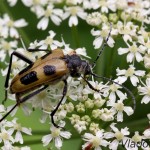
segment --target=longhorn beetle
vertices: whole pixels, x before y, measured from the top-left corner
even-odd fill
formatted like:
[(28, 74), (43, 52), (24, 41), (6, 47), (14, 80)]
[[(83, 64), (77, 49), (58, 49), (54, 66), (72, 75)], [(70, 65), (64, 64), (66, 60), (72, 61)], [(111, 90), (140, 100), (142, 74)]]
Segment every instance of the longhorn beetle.
[[(10, 92), (16, 96), (16, 103), (0, 120), (0, 122), (6, 118), (18, 105), (26, 101), (37, 94), (46, 89), (49, 85), (54, 84), (60, 81), (64, 81), (64, 86), (63, 90), (62, 97), (58, 104), (55, 108), (51, 113), (51, 120), (52, 124), (56, 127), (60, 127), (54, 122), (54, 116), (56, 112), (61, 104), (67, 92), (67, 80), (68, 76), (77, 77), (82, 77), (83, 79), (88, 85), (91, 89), (95, 91), (100, 92), (99, 90), (94, 88), (89, 82), (87, 76), (91, 75), (91, 76), (104, 79), (114, 83), (120, 86), (125, 89), (127, 93), (131, 96), (134, 104), (134, 109), (135, 107), (135, 100), (134, 96), (130, 90), (124, 86), (116, 82), (111, 79), (105, 77), (99, 76), (93, 73), (92, 70), (95, 67), (96, 63), (105, 47), (106, 47), (108, 41), (111, 33), (111, 26), (110, 31), (108, 36), (103, 43), (102, 47), (97, 56), (92, 66), (85, 60), (82, 60), (76, 53), (72, 54), (64, 55), (63, 51), (61, 49), (57, 49), (50, 51), (46, 54), (34, 62), (25, 56), (15, 51), (11, 54), (10, 61), (6, 78), (5, 85), (5, 98), (2, 102), (6, 101), (7, 97), (7, 90), (9, 86), (8, 84), (9, 80), (12, 63), (12, 60), (13, 56), (16, 56), (24, 61), (29, 64), (27, 67), (22, 70), (15, 76), (11, 82), (10, 87)], [(41, 49), (28, 49), (28, 51), (38, 51)]]

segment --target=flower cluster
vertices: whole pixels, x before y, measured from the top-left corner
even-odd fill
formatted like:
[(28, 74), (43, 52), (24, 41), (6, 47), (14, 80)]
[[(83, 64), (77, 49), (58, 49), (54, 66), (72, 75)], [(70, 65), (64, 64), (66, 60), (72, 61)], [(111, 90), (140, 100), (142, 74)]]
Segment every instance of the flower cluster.
[[(100, 150), (104, 147), (115, 150), (122, 146), (129, 150), (141, 148), (146, 150), (150, 149), (148, 143), (150, 139), (150, 129), (145, 127), (144, 131), (140, 132), (135, 130), (131, 132), (125, 123), (123, 128), (120, 124), (124, 122), (124, 118), (134, 114), (134, 110), (132, 106), (133, 97), (132, 92), (137, 95), (136, 98), (142, 103), (150, 105), (150, 76), (148, 72), (150, 68), (150, 33), (147, 28), (150, 23), (150, 0), (60, 0), (21, 0), (23, 4), (35, 14), (38, 21), (37, 26), (38, 31), (49, 29), (48, 35), (42, 40), (37, 39), (29, 45), (29, 49), (34, 52), (28, 52), (22, 40), (22, 46), (19, 46), (19, 34), (18, 29), (28, 25), (24, 18), (15, 21), (9, 17), (6, 13), (0, 16), (0, 59), (4, 66), (0, 70), (2, 75), (6, 77), (9, 65), (8, 60), (14, 50), (27, 57), (34, 62), (48, 52), (46, 51), (52, 51), (60, 47), (65, 55), (75, 53), (85, 60), (91, 58), (87, 55), (85, 47), (78, 47), (73, 50), (70, 45), (65, 42), (64, 35), (60, 40), (56, 40), (57, 33), (50, 28), (51, 21), (57, 26), (61, 26), (62, 21), (68, 20), (68, 27), (74, 27), (79, 25), (80, 20), (86, 21), (87, 25), (92, 27), (91, 34), (94, 40), (88, 42), (93, 44), (93, 49), (99, 49), (101, 53), (106, 44), (112, 49), (107, 51), (113, 54), (110, 58), (110, 62), (109, 66), (113, 64), (113, 60), (120, 61), (120, 64), (114, 69), (116, 73), (110, 75), (114, 79), (101, 78), (105, 81), (98, 82), (96, 78), (88, 77), (88, 85), (82, 77), (74, 78), (70, 76), (67, 79), (67, 92), (63, 100), (62, 104), (59, 108), (54, 117), (54, 122), (62, 128), (57, 128), (52, 124), (50, 115), (62, 97), (64, 83), (60, 81), (56, 84), (51, 85), (46, 89), (23, 103), (10, 114), (13, 116), (17, 113), (17, 109), (21, 107), (25, 115), (30, 115), (35, 110), (40, 109), (40, 123), (45, 124), (50, 123), (49, 132), (40, 139), (43, 146), (51, 147), (51, 143), (54, 142), (55, 147), (60, 150), (63, 146), (63, 139), (71, 139), (74, 135), (66, 125), (69, 121), (72, 127), (77, 131), (77, 135), (84, 142), (82, 146), (82, 150), (92, 150), (90, 149)], [(14, 146), (15, 143), (23, 144), (24, 141), (21, 132), (31, 135), (31, 130), (21, 126), (16, 118), (9, 122), (6, 117), (0, 124), (0, 142), (2, 150), (10, 150), (19, 148)], [(14, 56), (12, 63), (11, 73), (9, 83), (23, 68), (27, 67), (27, 63)], [(4, 105), (0, 105), (0, 119), (5, 114), (11, 110), (13, 106), (4, 107)], [(6, 0), (11, 7), (17, 5), (17, 0)], [(9, 93), (7, 97), (11, 100), (15, 100), (15, 96)], [(19, 149), (30, 150), (29, 146), (23, 146)], [(150, 116), (148, 113), (148, 118), (150, 121)], [(91, 89), (90, 84), (95, 90)], [(34, 51), (35, 48), (40, 51)]]

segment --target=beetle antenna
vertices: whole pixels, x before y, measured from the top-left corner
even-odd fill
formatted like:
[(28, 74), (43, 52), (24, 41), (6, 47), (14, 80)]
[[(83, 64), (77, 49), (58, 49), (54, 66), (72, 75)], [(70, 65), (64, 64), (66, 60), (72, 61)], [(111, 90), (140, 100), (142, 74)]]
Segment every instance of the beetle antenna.
[(135, 111), (136, 105), (136, 101), (135, 97), (131, 91), (126, 87), (122, 85), (117, 82), (112, 80), (112, 79), (105, 77), (97, 75), (97, 74), (92, 73), (90, 74), (97, 78), (101, 78), (105, 80), (109, 81), (116, 84), (120, 86), (131, 96), (133, 103), (133, 108)]
[(4, 116), (0, 119), (0, 123), (1, 122), (14, 110), (18, 105), (18, 103), (16, 103)]
[(94, 62), (93, 61), (92, 70), (96, 65), (96, 63), (102, 53), (106, 46), (108, 41), (111, 34), (112, 28), (112, 24), (110, 22), (110, 29), (109, 33), (107, 37), (104, 41), (102, 46)]

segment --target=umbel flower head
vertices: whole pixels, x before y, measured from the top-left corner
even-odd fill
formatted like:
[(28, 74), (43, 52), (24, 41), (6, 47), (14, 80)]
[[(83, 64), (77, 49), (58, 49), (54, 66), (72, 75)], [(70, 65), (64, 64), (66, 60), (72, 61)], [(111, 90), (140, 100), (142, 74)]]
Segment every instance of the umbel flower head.
[[(2, 150), (13, 150), (18, 149), (25, 150), (46, 148), (47, 149), (71, 149), (66, 143), (70, 143), (74, 149), (93, 150), (110, 149), (114, 150), (121, 149), (150, 149), (149, 143), (150, 133), (148, 121), (150, 120), (149, 114), (150, 96), (150, 78), (149, 74), (150, 62), (150, 35), (149, 31), (150, 17), (150, 0), (50, 0), (23, 0), (19, 1), (15, 0), (8, 0), (0, 5), (0, 11), (0, 69), (2, 76), (6, 77), (9, 71), (10, 74), (8, 85), (13, 84), (15, 75), (20, 82), (24, 74), (18, 73), (21, 71), (25, 73), (29, 73), (30, 69), (38, 68), (37, 74), (43, 71), (41, 66), (47, 65), (60, 67), (63, 63), (66, 69), (64, 71), (65, 75), (60, 75), (59, 70), (50, 69), (45, 72), (53, 72), (53, 82), (38, 95), (35, 91), (50, 83), (48, 79), (46, 83), (42, 81), (47, 77), (52, 79), (51, 75), (36, 76), (41, 83), (39, 87), (33, 88), (33, 84), (23, 86), (25, 87), (29, 86), (30, 91), (17, 93), (22, 99), (28, 98), (24, 103), (20, 103), (11, 113), (11, 118), (6, 118), (0, 122), (0, 144)], [(8, 97), (12, 102), (0, 106), (0, 118), (13, 109), (16, 98), (9, 90), (6, 83), (5, 85)], [(74, 61), (65, 59), (72, 55), (78, 55), (83, 61), (82, 68), (75, 68), (76, 62), (70, 67), (67, 61)], [(50, 61), (45, 59), (57, 49), (62, 51)], [(78, 70), (86, 71), (88, 65), (91, 71), (88, 77), (84, 74), (78, 75)], [(52, 119), (51, 114), (57, 107), (62, 98), (62, 102)], [(66, 71), (69, 67), (73, 69), (73, 74), (77, 76), (72, 78), (72, 74)], [(81, 142), (78, 144), (73, 144), (74, 138)], [(67, 90), (64, 90), (64, 84), (63, 80), (66, 80)], [(25, 76), (24, 80), (30, 80), (31, 76)], [(134, 99), (133, 95), (135, 96), (136, 104), (133, 108)], [(21, 57), (12, 56), (14, 52)], [(11, 58), (12, 59), (11, 70), (9, 66)], [(16, 87), (20, 87), (21, 83), (19, 82)], [(28, 99), (30, 94), (35, 96)], [(55, 124), (60, 126), (62, 128), (57, 128)], [(95, 61), (95, 66), (90, 64)], [(3, 77), (0, 77), (0, 81), (3, 81)], [(143, 141), (147, 147), (143, 147)], [(26, 48), (27, 43), (29, 44), (29, 48)], [(28, 13), (32, 14), (26, 17)], [(35, 145), (38, 140), (38, 146)], [(8, 9), (9, 6), (14, 8)], [(64, 53), (65, 57), (61, 57)], [(36, 123), (32, 120), (36, 119)], [(29, 117), (25, 118), (26, 114)], [(39, 127), (37, 132), (37, 125)], [(35, 75), (34, 73), (29, 75)], [(32, 139), (38, 139), (37, 141)]]

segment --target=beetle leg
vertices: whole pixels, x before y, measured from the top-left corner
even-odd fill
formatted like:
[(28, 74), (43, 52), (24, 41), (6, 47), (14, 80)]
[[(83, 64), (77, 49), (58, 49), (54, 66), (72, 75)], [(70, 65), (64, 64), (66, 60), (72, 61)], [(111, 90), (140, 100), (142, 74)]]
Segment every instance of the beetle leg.
[(45, 86), (37, 90), (32, 93), (31, 93), (28, 95), (22, 98), (23, 99), (19, 98), (22, 96), (18, 93), (19, 94), (16, 94), (17, 103), (9, 110), (10, 111), (6, 113), (0, 120), (0, 122), (4, 120), (14, 109), (22, 103), (26, 101), (32, 97), (38, 94), (44, 90), (49, 86), (47, 85), (45, 85)]
[(44, 49), (37, 49), (39, 48), (34, 49), (28, 48), (27, 51), (32, 52), (37, 52), (41, 51), (50, 52), (52, 50)]
[(12, 61), (13, 55), (14, 55), (19, 58), (26, 62), (26, 63), (30, 64), (34, 63), (32, 61), (23, 55), (15, 51), (11, 54), (10, 61), (7, 74), (5, 84), (5, 97), (3, 101), (2, 102), (3, 105), (7, 98), (7, 92), (8, 84), (10, 76), (11, 67), (12, 65)]
[(63, 128), (59, 126), (54, 122), (54, 116), (57, 111), (59, 108), (63, 100), (66, 95), (67, 91), (67, 82), (68, 81), (64, 80), (64, 85), (65, 83), (63, 90), (63, 95), (61, 99), (56, 107), (51, 113), (50, 116), (51, 114), (51, 121), (53, 125), (57, 128)]

